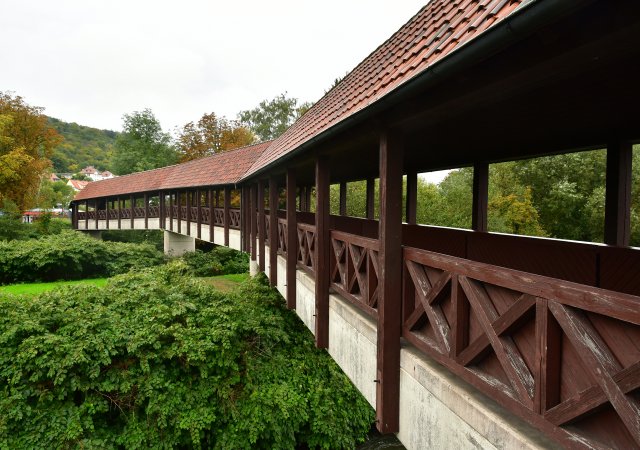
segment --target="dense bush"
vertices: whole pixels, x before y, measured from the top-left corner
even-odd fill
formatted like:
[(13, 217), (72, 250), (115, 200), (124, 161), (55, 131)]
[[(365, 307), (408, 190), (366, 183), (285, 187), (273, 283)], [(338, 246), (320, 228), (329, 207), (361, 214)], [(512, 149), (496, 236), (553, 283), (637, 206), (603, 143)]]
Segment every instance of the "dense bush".
[(0, 241), (6, 241), (32, 239), (48, 235), (58, 234), (65, 230), (71, 229), (71, 224), (70, 220), (66, 219), (53, 218), (50, 214), (44, 214), (32, 224), (23, 223), (21, 216), (12, 214), (2, 214), (0, 217)]
[(121, 242), (142, 244), (143, 243), (150, 244), (156, 247), (158, 250), (163, 251), (164, 247), (163, 230), (108, 230), (102, 232), (102, 238), (104, 241)]
[(74, 279), (92, 277), (109, 276), (126, 272), (134, 268), (146, 267), (159, 264), (164, 261), (164, 255), (149, 244), (130, 244), (100, 241), (77, 232), (67, 231), (59, 234), (32, 240), (0, 242), (0, 283), (36, 281), (49, 281), (61, 279)]
[(226, 274), (235, 274), (248, 272), (249, 259), (248, 254), (237, 251), (227, 247), (217, 246), (212, 250), (206, 253), (198, 250), (184, 254), (182, 258), (190, 269), (190, 273), (196, 276), (212, 276)]
[(374, 414), (370, 407), (326, 353), (315, 348), (310, 334), (293, 313), (283, 308), (282, 298), (262, 280), (252, 280), (228, 295), (183, 274), (188, 268), (177, 260), (169, 265), (116, 277), (103, 289), (77, 287), (50, 293), (34, 299), (0, 298), (0, 448), (32, 449), (67, 448), (294, 448), (298, 445), (327, 448), (350, 448), (367, 433)]

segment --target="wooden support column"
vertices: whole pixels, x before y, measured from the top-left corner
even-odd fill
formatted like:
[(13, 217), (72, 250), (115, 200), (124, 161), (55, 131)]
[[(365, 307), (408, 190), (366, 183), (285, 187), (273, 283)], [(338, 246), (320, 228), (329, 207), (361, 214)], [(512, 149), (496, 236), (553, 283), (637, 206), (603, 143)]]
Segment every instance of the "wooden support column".
[(158, 220), (160, 230), (165, 228), (165, 212), (164, 199), (165, 201), (164, 195), (162, 191), (158, 192), (159, 205), (159, 209)]
[(258, 262), (260, 271), (265, 272), (265, 235), (266, 231), (265, 224), (265, 211), (264, 204), (265, 206), (264, 184), (262, 181), (258, 181), (257, 188), (258, 226), (258, 246), (259, 250), (258, 255)]
[(250, 240), (251, 260), (256, 262), (257, 256), (257, 246), (256, 244), (258, 227), (257, 222), (257, 188), (254, 183), (250, 188), (250, 213), (249, 217), (251, 234), (250, 232)]
[(120, 197), (118, 195), (117, 200), (118, 207), (117, 209), (117, 213), (118, 229), (121, 229), (121, 219), (122, 213), (121, 215), (122, 205), (122, 201)]
[(187, 225), (186, 223), (187, 228), (186, 233), (189, 236), (191, 236), (191, 226), (190, 228), (192, 216), (191, 218), (192, 196), (192, 192), (190, 191), (186, 191), (186, 217)]
[(229, 235), (230, 211), (231, 195), (231, 191), (230, 187), (226, 186), (224, 188), (224, 245), (228, 247), (229, 245)]
[(399, 136), (394, 133), (387, 131), (380, 136), (380, 181), (379, 266), (380, 270), (379, 283), (377, 354), (376, 426), (382, 434), (397, 432), (399, 428), (399, 394), (400, 356), (402, 280), (402, 191), (403, 145)]
[(341, 182), (339, 186), (339, 215), (344, 216), (348, 215), (347, 214), (347, 204), (346, 200), (347, 192), (347, 186), (346, 182)]
[(251, 251), (251, 246), (250, 242), (251, 238), (252, 228), (250, 221), (251, 195), (251, 190), (249, 186), (242, 186), (241, 209), (241, 221), (242, 239), (243, 247), (245, 252), (250, 253)]
[(209, 241), (213, 243), (214, 241), (214, 218), (213, 197), (213, 193), (212, 189), (207, 189), (207, 205), (209, 209)]
[(287, 200), (286, 213), (287, 232), (286, 237), (287, 248), (286, 259), (286, 291), (287, 307), (290, 309), (296, 309), (296, 293), (297, 247), (298, 243), (297, 234), (296, 201), (296, 184), (295, 169), (288, 167), (286, 178), (286, 196)]
[(106, 227), (107, 231), (110, 227), (109, 226), (109, 213), (110, 209), (109, 207), (110, 199), (107, 198), (105, 205), (106, 211), (105, 215), (106, 217)]
[(96, 199), (94, 200), (95, 212), (95, 229), (98, 230), (99, 228), (99, 217), (98, 210), (99, 212), (98, 203), (98, 199)]
[(134, 195), (130, 195), (130, 204), (131, 202), (130, 209), (130, 229), (134, 230), (135, 210), (135, 199)]
[(370, 178), (366, 180), (366, 218), (374, 221), (375, 215), (375, 178)]
[(474, 163), (473, 181), (472, 229), (476, 231), (487, 232), (487, 216), (488, 194), (489, 171), (487, 162)]
[(316, 230), (315, 253), (315, 294), (316, 300), (315, 311), (316, 315), (315, 326), (316, 348), (327, 348), (329, 336), (329, 300), (330, 266), (329, 256), (330, 248), (330, 232), (329, 227), (330, 205), (330, 185), (329, 162), (326, 157), (321, 156), (316, 159), (316, 205), (315, 224)]
[(277, 261), (278, 239), (278, 189), (276, 177), (272, 175), (269, 179), (269, 208), (270, 214), (269, 218), (270, 222), (270, 226), (269, 230), (270, 236), (270, 254), (269, 252), (270, 266), (269, 277), (271, 286), (277, 286)]
[(631, 198), (632, 166), (632, 145), (627, 142), (617, 141), (608, 145), (607, 150), (605, 217), (605, 232), (604, 240), (607, 245), (628, 246), (630, 241), (630, 220)]
[(177, 233), (181, 233), (182, 224), (181, 205), (181, 195), (180, 191), (176, 191), (176, 195), (177, 213)]
[(200, 190), (199, 189), (196, 191), (197, 199), (197, 238), (201, 240), (201, 236), (202, 214), (202, 195)]
[(417, 222), (417, 172), (413, 171), (407, 174), (406, 195), (406, 203), (405, 207), (406, 213), (406, 223), (414, 226)]
[(89, 206), (89, 202), (87, 199), (85, 202), (85, 229), (88, 230), (88, 223), (89, 217), (88, 219)]
[(149, 208), (149, 198), (148, 193), (145, 193), (144, 196), (144, 201), (145, 219), (144, 221), (145, 227), (143, 228), (148, 229)]
[(169, 230), (173, 231), (173, 204), (174, 193), (170, 191), (169, 196)]

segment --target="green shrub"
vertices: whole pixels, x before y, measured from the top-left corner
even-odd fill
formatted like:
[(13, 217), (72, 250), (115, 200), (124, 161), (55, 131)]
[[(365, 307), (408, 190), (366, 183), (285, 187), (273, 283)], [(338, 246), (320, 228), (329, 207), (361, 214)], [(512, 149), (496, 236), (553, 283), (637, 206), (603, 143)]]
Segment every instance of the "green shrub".
[(294, 448), (298, 445), (326, 448), (350, 448), (367, 433), (374, 415), (370, 407), (326, 353), (315, 348), (310, 334), (293, 313), (284, 309), (282, 298), (265, 284), (265, 278), (249, 281), (236, 291), (225, 295), (184, 274), (188, 267), (181, 261), (169, 265), (115, 277), (106, 288), (75, 287), (47, 293), (36, 299), (0, 298), (0, 448), (31, 449), (68, 448)]
[(66, 231), (56, 235), (52, 235), (41, 238), (21, 241), (0, 242), (0, 283), (4, 284), (17, 282), (40, 281), (48, 281), (109, 276), (126, 272), (132, 269), (146, 267), (159, 264), (164, 261), (164, 255), (149, 244), (130, 244), (100, 241), (77, 232)]
[(161, 251), (164, 249), (164, 245), (163, 230), (108, 230), (102, 232), (102, 239), (106, 241), (132, 243), (143, 244), (141, 243), (151, 244)]
[(209, 252), (205, 252), (198, 250), (184, 254), (182, 258), (190, 269), (190, 273), (195, 276), (212, 276), (226, 274), (235, 274), (248, 272), (248, 268), (249, 258), (247, 254), (232, 249), (227, 247), (218, 246)]

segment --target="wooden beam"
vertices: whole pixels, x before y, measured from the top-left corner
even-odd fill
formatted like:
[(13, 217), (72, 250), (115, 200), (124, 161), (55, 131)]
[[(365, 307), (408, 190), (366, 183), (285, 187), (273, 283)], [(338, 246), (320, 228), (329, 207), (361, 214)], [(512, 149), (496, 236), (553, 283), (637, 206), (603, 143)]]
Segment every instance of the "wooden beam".
[(99, 209), (98, 204), (98, 199), (96, 199), (94, 200), (95, 212), (95, 228), (96, 230), (99, 229), (99, 217), (98, 213)]
[(207, 205), (209, 209), (209, 241), (213, 243), (214, 241), (214, 218), (213, 197), (213, 193), (212, 189), (207, 189)]
[(287, 196), (286, 217), (287, 229), (286, 240), (287, 244), (286, 263), (286, 293), (287, 307), (290, 309), (296, 309), (296, 295), (297, 249), (297, 243), (298, 245), (297, 232), (296, 201), (296, 184), (295, 169), (288, 167), (286, 178), (286, 190)]
[(406, 203), (405, 207), (406, 215), (406, 223), (413, 225), (417, 224), (417, 172), (412, 171), (407, 174), (406, 195)]
[(186, 234), (191, 237), (191, 224), (192, 218), (191, 214), (192, 202), (192, 191), (186, 191), (186, 215), (187, 227)]
[(270, 283), (271, 286), (277, 286), (277, 261), (278, 239), (278, 189), (276, 177), (272, 175), (269, 179), (269, 208), (270, 214), (269, 219), (270, 223), (269, 227), (270, 241), (270, 249), (269, 253), (270, 267), (269, 273)]
[(197, 200), (197, 238), (201, 240), (201, 234), (202, 214), (202, 209), (201, 211), (202, 205), (202, 197), (200, 189), (199, 188), (196, 192)]
[(121, 229), (121, 217), (122, 201), (120, 197), (118, 195), (117, 200), (118, 207), (117, 209), (117, 213), (118, 229)]
[(328, 158), (321, 156), (316, 159), (316, 204), (315, 225), (316, 229), (315, 256), (315, 294), (316, 298), (315, 313), (315, 327), (316, 347), (321, 348), (327, 348), (329, 337), (329, 300), (330, 266), (329, 256), (330, 246), (329, 218), (330, 214), (330, 179)]
[(366, 218), (371, 220), (375, 220), (375, 178), (370, 178), (366, 180)]
[(182, 223), (181, 208), (181, 193), (180, 191), (176, 191), (177, 221), (177, 233), (181, 234)]
[(109, 227), (109, 212), (110, 210), (109, 205), (110, 201), (107, 197), (105, 205), (106, 211), (105, 217), (106, 215), (106, 228), (108, 231)]
[(311, 212), (311, 201), (312, 187), (310, 186), (306, 186), (305, 191), (305, 212)]
[(265, 224), (265, 205), (264, 184), (262, 181), (258, 181), (257, 187), (258, 209), (258, 246), (259, 250), (258, 255), (258, 262), (260, 271), (265, 272), (265, 235), (266, 231)]
[(628, 246), (630, 241), (630, 220), (631, 198), (632, 166), (632, 145), (627, 142), (617, 141), (608, 145), (607, 150), (605, 217), (605, 233), (604, 240), (607, 245)]
[(488, 183), (489, 179), (488, 164), (483, 162), (474, 164), (473, 181), (472, 229), (476, 231), (487, 232), (487, 215), (488, 193)]
[(172, 192), (170, 192), (169, 197), (169, 220), (170, 220), (169, 224), (169, 228), (172, 232), (173, 230), (173, 199), (175, 194)]
[(382, 434), (397, 432), (399, 428), (399, 387), (400, 365), (401, 308), (402, 255), (402, 192), (403, 144), (399, 136), (393, 132), (385, 131), (380, 135), (380, 237), (379, 263), (380, 273), (379, 282), (377, 368), (376, 412), (378, 429)]
[(250, 240), (251, 260), (256, 262), (257, 256), (257, 248), (256, 244), (258, 227), (257, 222), (257, 188), (255, 185), (251, 185), (250, 190), (250, 228), (251, 232), (250, 236)]
[(149, 206), (149, 198), (148, 193), (145, 193), (144, 196), (144, 203), (145, 217), (144, 221), (145, 227), (143, 228), (148, 229)]
[(228, 247), (229, 245), (229, 236), (230, 214), (231, 194), (231, 190), (229, 186), (225, 186), (224, 189), (224, 245)]
[(346, 200), (347, 192), (347, 186), (346, 182), (341, 182), (339, 186), (339, 215), (344, 216), (348, 215), (347, 214), (347, 204)]

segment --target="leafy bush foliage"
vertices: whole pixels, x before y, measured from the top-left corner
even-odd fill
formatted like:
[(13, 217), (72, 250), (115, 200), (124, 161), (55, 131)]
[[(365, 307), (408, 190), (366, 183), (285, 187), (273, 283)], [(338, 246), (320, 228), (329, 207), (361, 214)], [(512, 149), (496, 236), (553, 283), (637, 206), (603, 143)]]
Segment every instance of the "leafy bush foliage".
[(73, 231), (66, 231), (56, 235), (52, 235), (37, 239), (18, 241), (0, 242), (0, 284), (17, 282), (38, 281), (50, 281), (64, 279), (88, 278), (121, 274), (132, 269), (156, 265), (164, 262), (164, 255), (149, 244), (131, 244), (100, 241)]
[(198, 250), (184, 254), (182, 257), (189, 268), (192, 275), (197, 276), (212, 276), (226, 274), (234, 274), (248, 272), (249, 255), (227, 247), (218, 246), (208, 252), (203, 252)]
[(105, 289), (76, 287), (47, 293), (36, 299), (0, 298), (0, 448), (40, 449), (76, 447), (85, 448), (293, 448), (297, 445), (326, 448), (350, 448), (367, 433), (374, 415), (370, 407), (326, 353), (315, 348), (311, 336), (294, 314), (283, 307), (282, 298), (261, 279), (249, 281), (232, 293), (223, 294), (193, 278), (184, 276), (188, 269), (183, 262), (175, 261), (171, 264), (115, 277)]
[(136, 243), (140, 244), (145, 243), (154, 245), (158, 250), (163, 251), (164, 245), (163, 231), (159, 230), (108, 230), (102, 232), (102, 239), (105, 241), (119, 242)]

